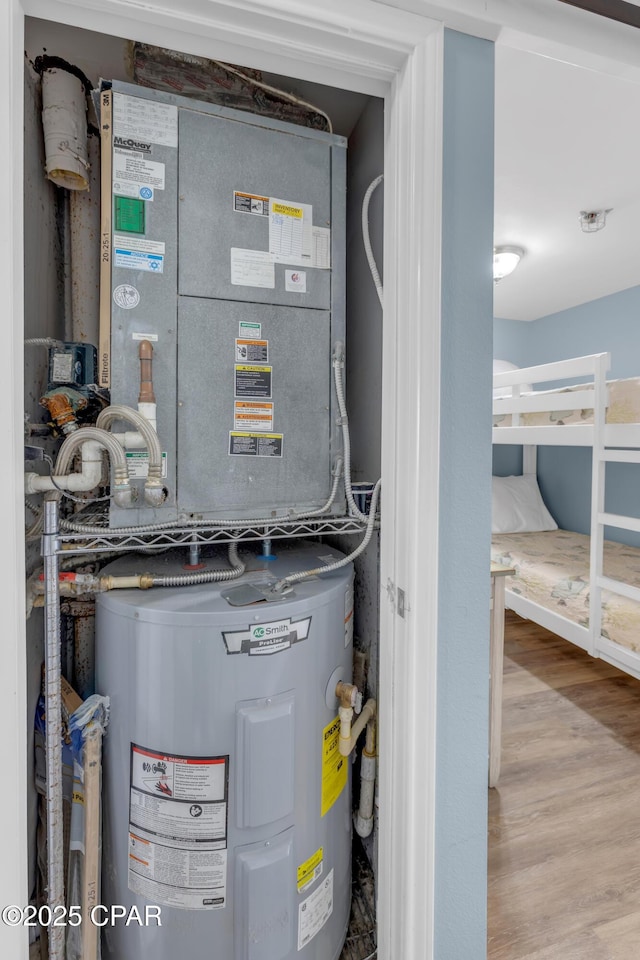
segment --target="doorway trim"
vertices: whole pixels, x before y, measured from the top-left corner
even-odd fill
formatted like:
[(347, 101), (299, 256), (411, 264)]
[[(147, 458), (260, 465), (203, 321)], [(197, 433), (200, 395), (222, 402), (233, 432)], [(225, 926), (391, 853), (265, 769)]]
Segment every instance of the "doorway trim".
[[(2, 25), (3, 81), (0, 91), (0, 118), (14, 145), (0, 187), (0, 210), (5, 228), (0, 238), (0, 275), (9, 322), (5, 350), (0, 356), (0, 395), (13, 416), (4, 418), (5, 450), (11, 449), (11, 468), (1, 475), (0, 490), (7, 512), (4, 549), (16, 560), (5, 584), (8, 592), (6, 669), (0, 675), (0, 721), (12, 752), (3, 773), (17, 788), (0, 799), (0, 842), (5, 853), (0, 879), (1, 903), (27, 903), (27, 833), (25, 798), (28, 772), (23, 567), (24, 563), (21, 448), (23, 443), (23, 251), (22, 156), (24, 16), (29, 16), (181, 50), (377, 96), (385, 99), (385, 311), (383, 357), (381, 592), (379, 823), (378, 957), (433, 960), (438, 503), (439, 379), (442, 92), (443, 25), (418, 14), (402, 12), (370, 0), (328, 0), (313, 8), (306, 0), (187, 0), (173, 6), (166, 0), (148, 0), (143, 4), (123, 0), (5, 0)], [(1, 954), (27, 960), (26, 930), (0, 925)]]

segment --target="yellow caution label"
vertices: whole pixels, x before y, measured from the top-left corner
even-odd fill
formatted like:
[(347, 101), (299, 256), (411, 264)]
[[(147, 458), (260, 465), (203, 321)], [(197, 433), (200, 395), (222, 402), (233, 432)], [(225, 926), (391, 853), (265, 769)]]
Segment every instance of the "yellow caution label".
[(304, 214), (303, 208), (276, 202), (273, 202), (271, 208), (271, 212), (273, 213), (295, 218), (302, 219)]
[(230, 434), (233, 437), (252, 438), (263, 439), (282, 440), (283, 434), (257, 433), (238, 431), (231, 431)]
[(236, 364), (236, 371), (265, 372), (271, 372), (271, 366), (248, 365), (244, 365)]
[(347, 782), (348, 770), (348, 758), (341, 755), (339, 749), (340, 720), (338, 716), (323, 730), (322, 757), (322, 780), (321, 817), (329, 811), (340, 795)]
[(321, 846), (313, 855), (299, 866), (297, 870), (297, 886), (298, 892), (302, 892), (306, 888), (316, 879), (321, 875), (323, 867), (323, 849)]

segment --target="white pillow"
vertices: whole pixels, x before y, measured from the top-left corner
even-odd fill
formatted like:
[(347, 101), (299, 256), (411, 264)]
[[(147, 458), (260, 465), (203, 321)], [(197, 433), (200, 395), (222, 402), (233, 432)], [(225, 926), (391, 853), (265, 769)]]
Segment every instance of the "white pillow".
[(542, 498), (535, 475), (527, 474), (522, 476), (492, 477), (492, 533), (532, 532), (558, 529), (557, 524), (547, 509)]
[[(493, 361), (493, 374), (495, 374), (519, 369), (519, 367), (510, 361), (495, 359)], [(512, 397), (512, 387), (499, 387), (493, 389), (493, 398)], [(532, 388), (530, 384), (523, 384), (521, 387), (521, 393), (530, 392)]]

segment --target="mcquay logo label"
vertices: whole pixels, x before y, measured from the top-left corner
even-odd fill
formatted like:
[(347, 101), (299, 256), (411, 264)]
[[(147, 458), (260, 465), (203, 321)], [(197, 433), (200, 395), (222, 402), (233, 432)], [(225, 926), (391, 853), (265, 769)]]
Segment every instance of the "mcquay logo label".
[(290, 618), (254, 625), (240, 631), (222, 632), (228, 654), (267, 655), (277, 653), (290, 648), (292, 644), (302, 641), (308, 637), (312, 617), (291, 622)]
[(151, 152), (151, 144), (131, 138), (127, 138), (115, 135), (113, 140), (114, 146), (119, 148), (149, 153)]

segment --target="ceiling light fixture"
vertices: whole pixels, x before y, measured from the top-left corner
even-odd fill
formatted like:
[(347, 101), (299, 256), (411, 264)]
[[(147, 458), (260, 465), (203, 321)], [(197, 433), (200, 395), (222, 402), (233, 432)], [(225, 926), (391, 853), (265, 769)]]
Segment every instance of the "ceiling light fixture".
[(613, 208), (590, 211), (580, 211), (579, 220), (582, 231), (587, 233), (596, 232), (604, 228), (606, 224), (607, 215), (611, 212)]
[(493, 278), (496, 283), (513, 272), (524, 255), (525, 251), (521, 247), (508, 245), (494, 247), (493, 258)]

